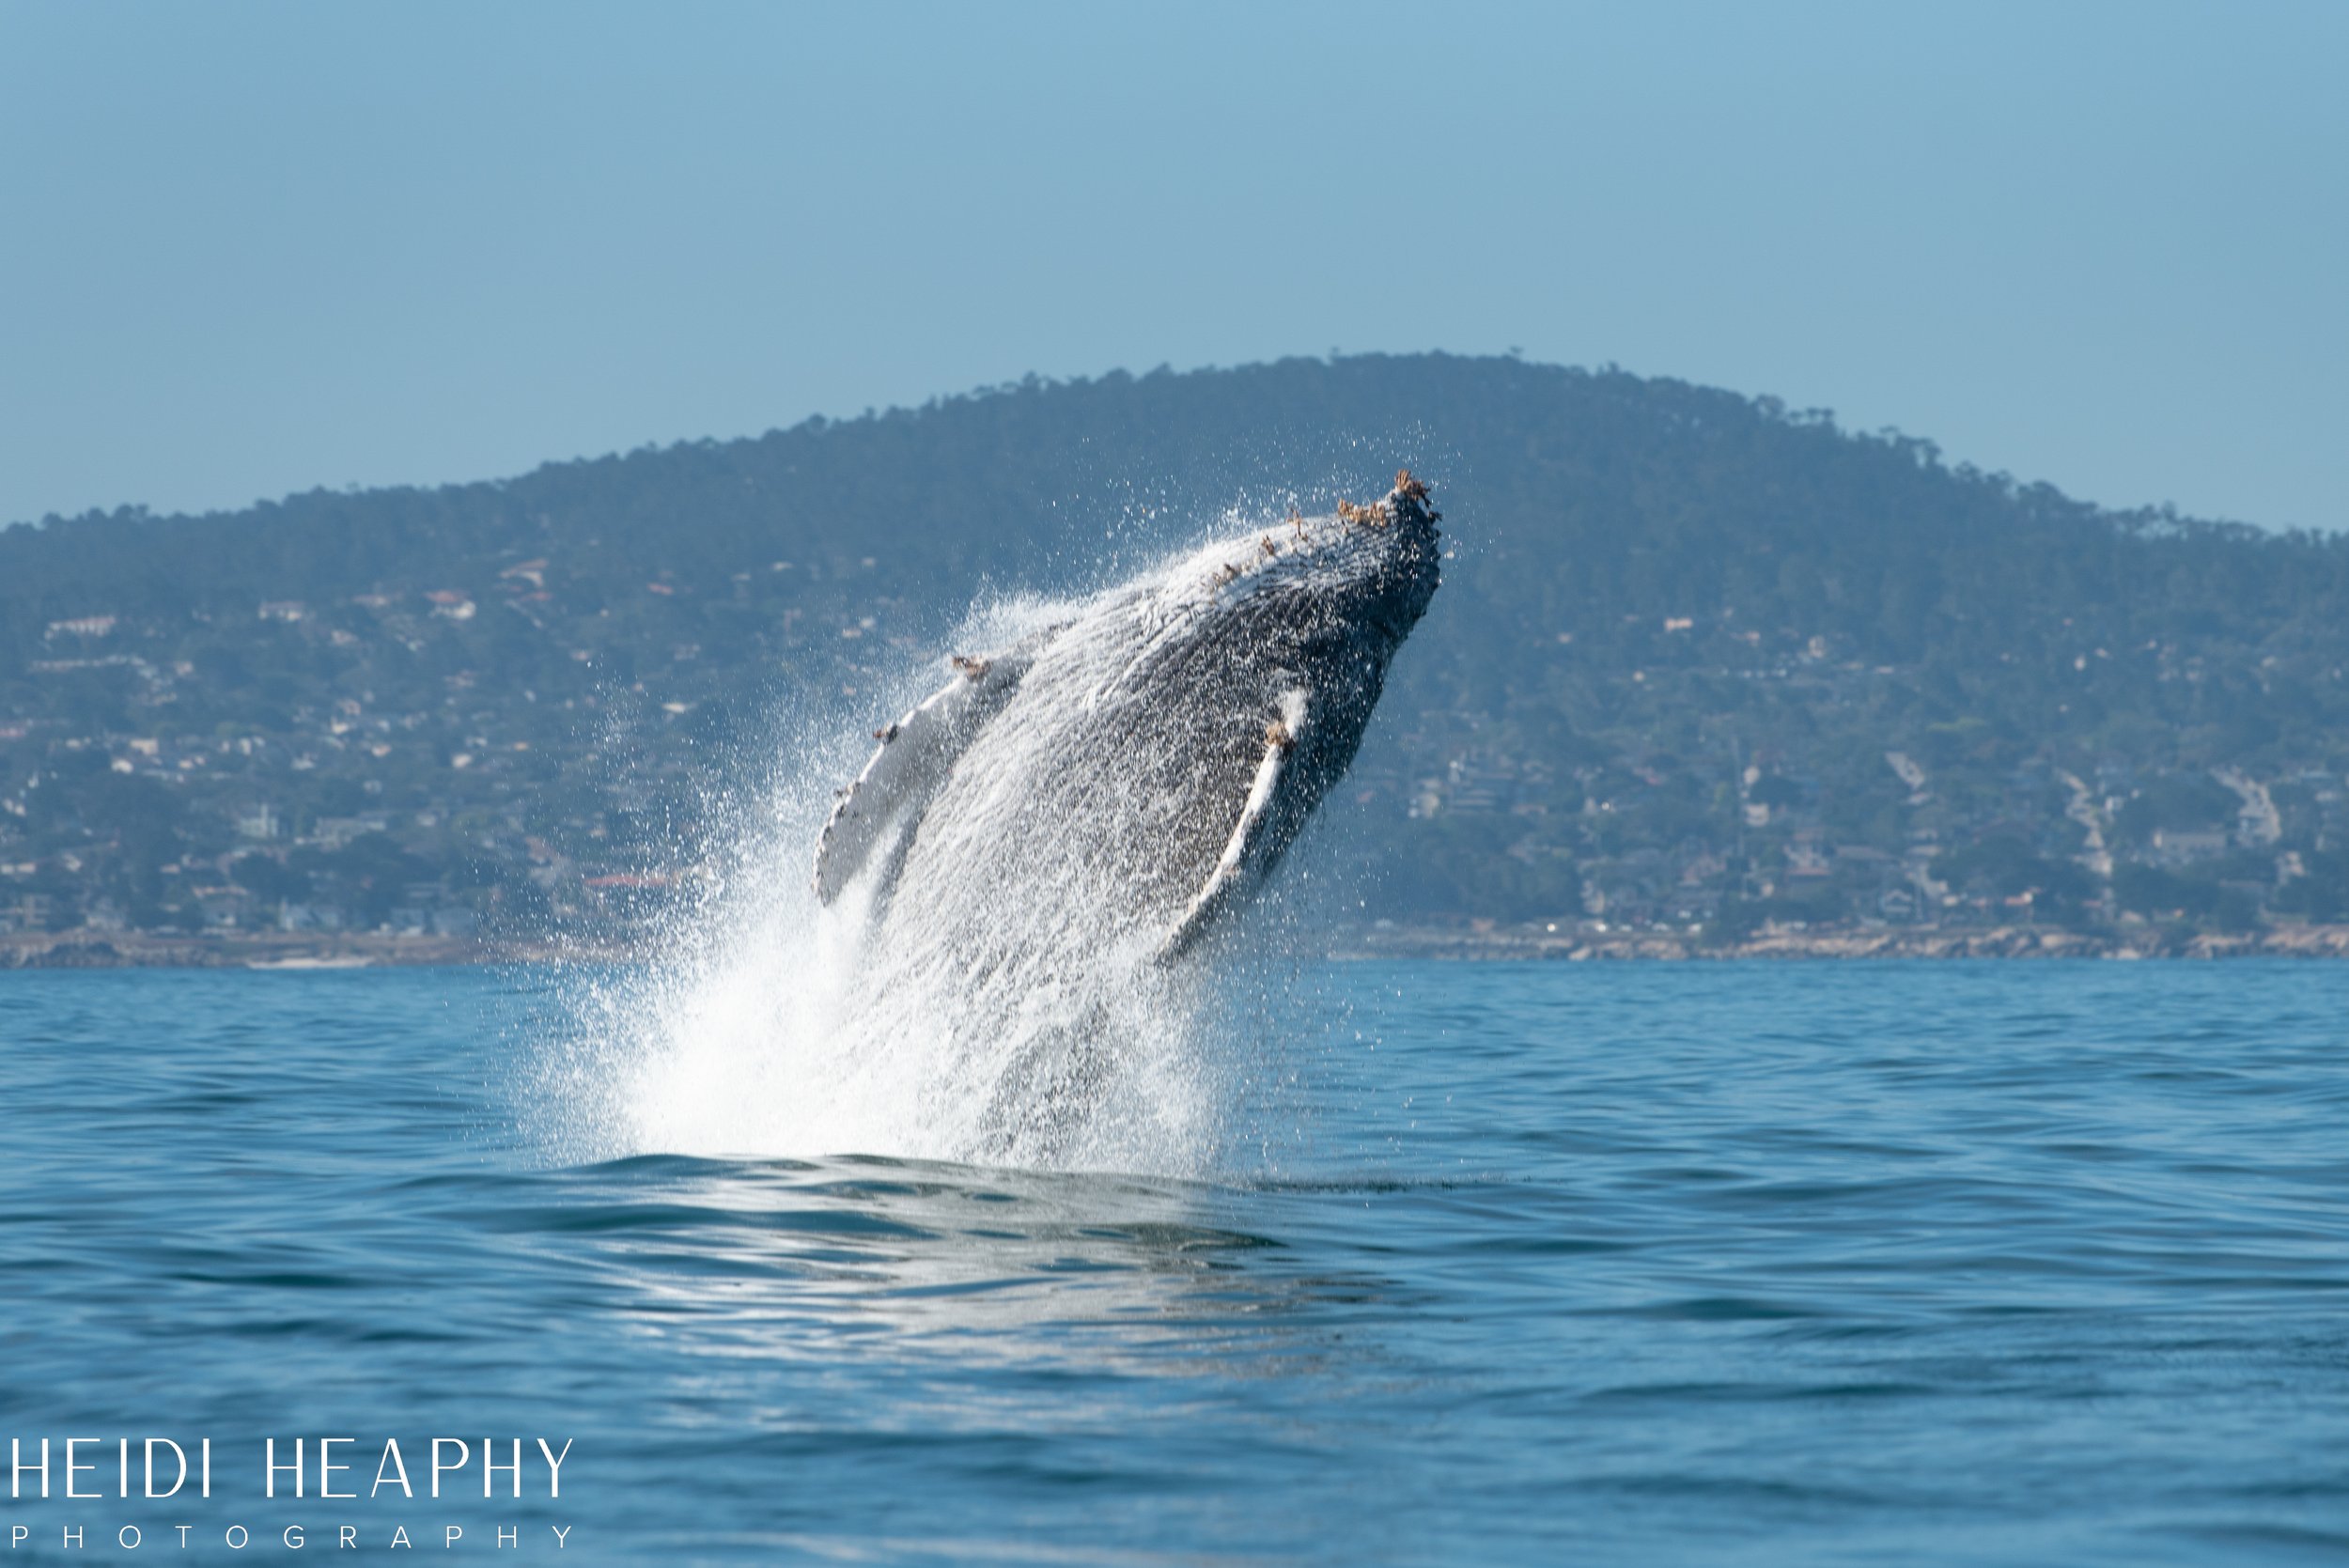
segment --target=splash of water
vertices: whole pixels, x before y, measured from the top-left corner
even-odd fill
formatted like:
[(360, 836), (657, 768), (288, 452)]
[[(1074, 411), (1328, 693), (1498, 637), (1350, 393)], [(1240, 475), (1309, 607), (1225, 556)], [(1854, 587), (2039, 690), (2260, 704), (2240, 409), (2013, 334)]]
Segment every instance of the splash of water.
[[(657, 958), (641, 968), (584, 973), (573, 986), (572, 1026), (548, 1062), (535, 1099), (562, 1110), (542, 1131), (569, 1158), (671, 1152), (715, 1157), (813, 1157), (857, 1154), (1050, 1168), (1195, 1174), (1214, 1157), (1227, 1108), (1231, 1030), (1215, 1022), (1223, 998), (1206, 968), (1161, 969), (1136, 943), (1069, 943), (1050, 986), (988, 986), (888, 950), (868, 885), (854, 885), (831, 908), (819, 905), (807, 881), (808, 854), (840, 782), (853, 775), (869, 747), (857, 724), (827, 710), (793, 716), (771, 775), (733, 794), (716, 875), (659, 937)], [(996, 647), (1066, 613), (1069, 602), (1023, 598), (976, 609), (955, 636), (956, 646)], [(1081, 1034), (1091, 1066), (1080, 1095), (1020, 1080), (1038, 1056)], [(875, 711), (897, 712), (938, 684), (936, 664), (904, 671)], [(1062, 910), (1052, 924), (1063, 933), (1083, 925)]]
[[(871, 1155), (1050, 1169), (1111, 1169), (1172, 1175), (1200, 1174), (1236, 1141), (1259, 1141), (1234, 1115), (1276, 1071), (1267, 1058), (1281, 983), (1266, 967), (1298, 951), (1299, 911), (1317, 901), (1292, 889), (1246, 922), (1258, 940), (1225, 940), (1177, 965), (1152, 962), (1171, 918), (1157, 840), (1183, 828), (1140, 779), (1093, 778), (1096, 767), (1136, 760), (1124, 752), (1063, 751), (1004, 725), (988, 732), (991, 767), (972, 756), (957, 810), (938, 812), (941, 833), (982, 843), (1019, 864), (1023, 886), (1050, 891), (1021, 908), (986, 877), (987, 855), (956, 857), (964, 887), (931, 877), (884, 895), (870, 872), (826, 907), (807, 884), (808, 853), (840, 783), (853, 775), (870, 746), (841, 714), (801, 713), (768, 778), (729, 797), (737, 819), (699, 900), (673, 923), (658, 963), (583, 985), (574, 1045), (557, 1070), (568, 1155), (661, 1153), (733, 1157)], [(999, 649), (1081, 610), (1085, 601), (1019, 599), (974, 609), (954, 645)], [(1182, 551), (1132, 581), (1190, 593), (1221, 559)], [(1081, 843), (1053, 830), (1052, 791), (1077, 791), (1083, 814), (1112, 824)], [(938, 686), (938, 666), (903, 671), (878, 711), (896, 713)], [(1099, 648), (1080, 638), (1079, 686), (1087, 668), (1124, 669), (1132, 651), (1108, 637)], [(1048, 705), (1055, 711), (1090, 710), (1093, 699), (1073, 689)]]

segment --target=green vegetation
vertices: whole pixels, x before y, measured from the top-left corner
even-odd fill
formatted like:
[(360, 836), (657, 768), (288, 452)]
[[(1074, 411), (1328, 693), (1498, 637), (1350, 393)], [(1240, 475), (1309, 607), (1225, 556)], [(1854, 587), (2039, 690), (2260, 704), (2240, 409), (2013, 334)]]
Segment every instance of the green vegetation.
[(0, 925), (625, 928), (668, 895), (704, 850), (708, 803), (748, 777), (783, 706), (817, 699), (860, 716), (988, 590), (1093, 585), (1208, 527), (1226, 506), (1268, 513), (1374, 494), (1404, 461), (1435, 481), (1458, 551), (1336, 810), (1391, 914), (1746, 931), (1770, 922), (2241, 927), (2349, 918), (2349, 541), (2087, 506), (2047, 488), (1944, 464), (1931, 443), (1676, 381), (1434, 355), (1019, 384), (864, 419), (550, 466), (506, 483), (298, 496), (227, 516), (93, 515), (0, 532)]

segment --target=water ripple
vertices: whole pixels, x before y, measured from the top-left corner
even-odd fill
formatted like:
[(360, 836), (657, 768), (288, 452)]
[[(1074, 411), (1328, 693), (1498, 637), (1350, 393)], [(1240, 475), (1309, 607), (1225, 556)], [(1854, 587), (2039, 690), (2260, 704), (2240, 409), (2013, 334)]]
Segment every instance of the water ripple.
[(581, 1445), (573, 1538), (589, 1561), (1517, 1561), (2291, 1562), (2349, 1550), (2349, 971), (2319, 965), (2103, 966), (1340, 967), (1305, 975), (1283, 1060), (1226, 1170), (1198, 1179), (976, 1168), (850, 1154), (790, 1159), (658, 1155), (564, 1165), (534, 1140), (530, 1048), (560, 1001), (534, 974), (1, 976), (0, 1409), (12, 1432), (117, 1431), (565, 1434)]

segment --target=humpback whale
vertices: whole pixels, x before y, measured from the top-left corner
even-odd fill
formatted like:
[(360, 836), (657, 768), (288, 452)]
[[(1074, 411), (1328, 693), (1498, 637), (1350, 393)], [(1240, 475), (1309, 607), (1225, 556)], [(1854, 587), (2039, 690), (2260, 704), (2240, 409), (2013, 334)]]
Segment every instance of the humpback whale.
[[(964, 1145), (974, 1153), (1056, 1157), (1050, 1138), (1036, 1143), (1038, 1103), (1066, 1109), (1102, 1078), (1112, 1043), (1099, 1017), (1109, 995), (1142, 975), (1174, 970), (1263, 883), (1356, 754), (1393, 656), (1427, 607), (1439, 582), (1438, 514), (1407, 469), (1383, 499), (1311, 519), (1298, 515), (1216, 543), (1086, 600), (1011, 645), (954, 659), (944, 687), (876, 733), (878, 751), (837, 800), (817, 843), (813, 885), (823, 904), (853, 906), (866, 934), (869, 992), (912, 998), (870, 1040), (980, 1018), (994, 1036), (961, 1056), (998, 1063), (965, 1085), (936, 1088), (980, 1103)], [(1023, 1040), (1004, 1068), (1004, 1034)]]

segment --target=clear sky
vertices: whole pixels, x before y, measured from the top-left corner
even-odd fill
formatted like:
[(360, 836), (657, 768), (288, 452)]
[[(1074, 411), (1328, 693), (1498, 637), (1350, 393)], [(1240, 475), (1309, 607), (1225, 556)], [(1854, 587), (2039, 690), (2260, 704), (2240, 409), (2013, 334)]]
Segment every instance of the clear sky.
[(1501, 351), (1715, 383), (1936, 439), (1949, 455), (2117, 505), (2170, 500), (2189, 512), (2283, 525), (2349, 525), (2349, 4), (1889, 4), (792, 6), (774, 4), (0, 4), (0, 521), (124, 503), (211, 509), (305, 487), (476, 478), (652, 442), (741, 434), (1012, 379), (1369, 349)]

